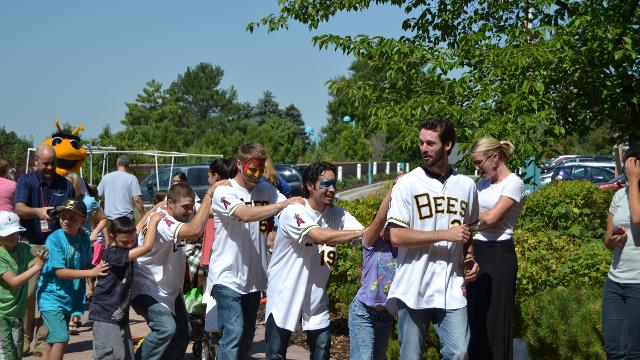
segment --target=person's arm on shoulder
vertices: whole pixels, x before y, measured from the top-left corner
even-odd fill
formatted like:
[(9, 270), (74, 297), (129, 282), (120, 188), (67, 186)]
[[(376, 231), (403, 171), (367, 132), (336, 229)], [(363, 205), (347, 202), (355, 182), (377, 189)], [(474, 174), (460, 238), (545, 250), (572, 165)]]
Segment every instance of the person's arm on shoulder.
[(213, 195), (216, 189), (220, 186), (228, 186), (229, 184), (228, 180), (222, 180), (212, 185), (205, 193), (202, 198), (200, 207), (193, 218), (191, 222), (183, 224), (180, 228), (178, 235), (180, 239), (195, 239), (201, 235), (208, 219), (212, 204)]
[(390, 187), (382, 201), (373, 221), (365, 231), (363, 237), (363, 243), (368, 247), (372, 247), (375, 243), (376, 240), (386, 224), (387, 216), (391, 199), (391, 193), (392, 189)]
[(106, 216), (101, 208), (97, 208), (99, 209), (93, 214), (93, 220), (97, 223), (94, 228), (90, 235), (90, 241), (93, 242), (97, 241), (99, 233), (102, 233), (106, 240), (108, 237), (108, 231), (106, 231), (107, 226), (108, 222)]
[(262, 206), (249, 206), (242, 204), (238, 205), (231, 214), (233, 216), (245, 222), (261, 221), (277, 214), (290, 204), (296, 203), (304, 205), (304, 199), (301, 197), (295, 196), (297, 197), (292, 197), (281, 202)]
[(625, 163), (626, 174), (627, 178), (628, 196), (631, 223), (636, 225), (640, 224), (640, 192), (639, 188), (640, 176), (640, 159), (633, 157), (629, 157)]
[(132, 261), (136, 259), (141, 256), (145, 255), (152, 250), (156, 239), (157, 227), (159, 223), (166, 215), (161, 212), (157, 212), (150, 216), (149, 222), (147, 226), (147, 230), (144, 237), (144, 241), (142, 245), (130, 250), (128, 254), (128, 261)]
[(22, 285), (22, 284), (26, 282), (37, 273), (41, 270), (46, 260), (48, 253), (46, 249), (42, 249), (35, 258), (35, 261), (33, 265), (21, 274), (15, 275), (13, 271), (9, 270), (5, 272), (1, 275), (2, 279), (6, 283), (11, 287), (15, 289)]
[(315, 227), (307, 232), (306, 237), (314, 242), (319, 244), (332, 245), (336, 245), (346, 243), (356, 238), (362, 237), (364, 230), (337, 230), (329, 228), (325, 228)]

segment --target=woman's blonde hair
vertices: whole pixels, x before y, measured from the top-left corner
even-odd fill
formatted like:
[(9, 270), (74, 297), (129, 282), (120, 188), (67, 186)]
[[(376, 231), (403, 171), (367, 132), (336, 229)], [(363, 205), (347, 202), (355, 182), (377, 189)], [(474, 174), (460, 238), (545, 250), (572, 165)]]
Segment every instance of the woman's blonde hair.
[(79, 196), (83, 195), (83, 191), (81, 183), (82, 180), (78, 174), (74, 172), (68, 172), (66, 176), (66, 177), (71, 183), (74, 190), (75, 196)]
[(268, 182), (274, 186), (277, 186), (278, 182), (278, 175), (277, 171), (273, 165), (272, 161), (268, 156), (265, 162), (265, 170), (263, 175), (267, 181)]
[(511, 142), (507, 141), (499, 141), (494, 138), (490, 136), (486, 136), (476, 140), (473, 145), (471, 149), (471, 153), (481, 153), (485, 156), (489, 156), (493, 153), (498, 153), (501, 158), (506, 161), (509, 157), (515, 150), (514, 146)]

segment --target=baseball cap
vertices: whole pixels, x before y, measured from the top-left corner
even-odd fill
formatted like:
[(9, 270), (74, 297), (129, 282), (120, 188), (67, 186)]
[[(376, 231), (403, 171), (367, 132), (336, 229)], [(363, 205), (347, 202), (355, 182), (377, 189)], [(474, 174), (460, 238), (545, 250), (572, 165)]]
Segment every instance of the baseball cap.
[(56, 211), (60, 212), (64, 210), (68, 210), (73, 211), (79, 214), (83, 217), (86, 218), (87, 213), (87, 209), (86, 206), (82, 200), (78, 198), (71, 198), (73, 199), (68, 199), (61, 205), (57, 207), (56, 206)]
[(26, 230), (24, 227), (20, 226), (19, 217), (15, 213), (7, 211), (0, 211), (0, 236), (5, 237), (18, 232)]

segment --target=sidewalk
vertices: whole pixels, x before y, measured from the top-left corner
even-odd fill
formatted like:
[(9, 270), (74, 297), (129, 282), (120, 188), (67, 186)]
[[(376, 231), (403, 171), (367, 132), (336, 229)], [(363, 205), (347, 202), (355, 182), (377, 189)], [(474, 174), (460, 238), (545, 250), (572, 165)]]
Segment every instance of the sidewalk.
[[(66, 350), (64, 358), (71, 360), (87, 360), (92, 359), (92, 349), (93, 333), (87, 318), (87, 311), (83, 317), (83, 325), (80, 329), (79, 335), (71, 335), (70, 342)], [(265, 359), (264, 326), (258, 324), (251, 351), (252, 359)], [(145, 335), (148, 331), (148, 328), (143, 318), (138, 315), (132, 310), (130, 310), (130, 326), (133, 337)], [(294, 360), (309, 359), (309, 352), (302, 347), (294, 345), (290, 345), (288, 349), (287, 358)], [(191, 353), (191, 346), (190, 344), (186, 355), (183, 360), (194, 360), (195, 358)], [(33, 356), (22, 357), (27, 360), (40, 360), (41, 358)]]

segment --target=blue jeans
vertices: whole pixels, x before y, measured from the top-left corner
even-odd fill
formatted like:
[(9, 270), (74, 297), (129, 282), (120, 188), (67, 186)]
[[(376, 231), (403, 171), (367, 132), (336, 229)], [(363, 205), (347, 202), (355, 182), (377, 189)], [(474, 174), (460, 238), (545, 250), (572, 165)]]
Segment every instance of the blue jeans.
[(223, 285), (213, 285), (211, 294), (216, 300), (218, 308), (218, 320), (222, 334), (218, 344), (219, 351), (218, 355), (220, 360), (224, 360), (228, 359), (233, 360), (249, 358), (249, 354), (255, 332), (256, 325), (257, 313), (260, 303), (260, 292), (256, 292), (248, 293), (243, 295)]
[(145, 337), (141, 348), (135, 355), (137, 360), (182, 359), (186, 351), (190, 338), (190, 325), (188, 320), (184, 303), (182, 296), (178, 296), (175, 301), (175, 315), (164, 305), (160, 303), (152, 297), (148, 295), (138, 295), (133, 300), (131, 304), (137, 313), (143, 316), (151, 331)]
[(365, 359), (367, 360), (372, 359), (386, 359), (386, 353), (388, 345), (389, 336), (393, 326), (393, 318), (387, 310), (376, 310), (366, 305), (360, 301), (354, 298), (350, 306), (348, 324), (349, 328), (350, 348), (350, 359), (354, 360)]
[(628, 284), (615, 282), (607, 277), (604, 285), (602, 307), (602, 325), (605, 351), (608, 359), (640, 359), (640, 284)]
[[(266, 356), (267, 360), (277, 360), (286, 359), (286, 353), (292, 331), (286, 329), (280, 328), (276, 324), (272, 314), (270, 314), (265, 325)], [(328, 360), (330, 355), (331, 339), (330, 326), (322, 329), (305, 331), (307, 335), (307, 344), (310, 349), (310, 360)]]
[(410, 308), (403, 302), (398, 299), (398, 332), (400, 343), (400, 358), (404, 360), (421, 360), (424, 349), (424, 345), (430, 323), (433, 323), (437, 334), (441, 343), (441, 348), (440, 352), (443, 359), (467, 359), (467, 350), (470, 339), (466, 307), (452, 310), (447, 310), (434, 308), (424, 309), (414, 309)]

